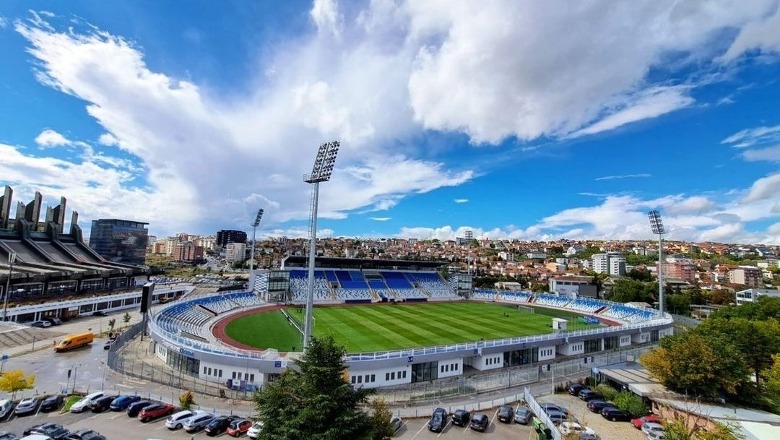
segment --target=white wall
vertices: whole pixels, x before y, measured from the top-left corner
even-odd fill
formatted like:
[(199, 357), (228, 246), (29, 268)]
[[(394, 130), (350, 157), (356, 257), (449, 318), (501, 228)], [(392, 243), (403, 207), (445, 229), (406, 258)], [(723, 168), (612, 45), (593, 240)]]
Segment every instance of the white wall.
[[(373, 370), (348, 370), (348, 381), (356, 387), (361, 387), (371, 388), (411, 383), (411, 365), (392, 368), (385, 368)], [(462, 371), (462, 364), (458, 367)]]
[(569, 343), (559, 346), (559, 353), (565, 356), (571, 355), (575, 355), (584, 353), (584, 341), (579, 341), (577, 342)]
[(622, 347), (631, 345), (631, 336), (629, 335), (621, 335), (619, 341), (619, 346)]
[(542, 361), (554, 359), (556, 356), (556, 346), (542, 346), (544, 347), (539, 347), (538, 352), (538, 361)]

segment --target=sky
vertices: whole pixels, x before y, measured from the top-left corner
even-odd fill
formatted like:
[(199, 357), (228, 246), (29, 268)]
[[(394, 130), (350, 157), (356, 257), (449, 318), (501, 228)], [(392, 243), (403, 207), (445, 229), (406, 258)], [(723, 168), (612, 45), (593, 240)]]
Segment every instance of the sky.
[(14, 200), (28, 202), (38, 190), (51, 207), (64, 195), (87, 232), (93, 219), (114, 218), (148, 222), (149, 233), (160, 237), (182, 232), (213, 235), (219, 229), (251, 230), (257, 209), (264, 210), (257, 237), (308, 237), (312, 185), (305, 183), (320, 144), (337, 139), (341, 145), (330, 181), (319, 184), (318, 236), (441, 239), (460, 237), (469, 229), (479, 238), (533, 240), (582, 239), (652, 239), (646, 212), (660, 210), (669, 240), (780, 245), (780, 0), (722, 1), (533, 1), (503, 0), (241, 1), (67, 1), (3, 0), (0, 4), (0, 183), (15, 188)]

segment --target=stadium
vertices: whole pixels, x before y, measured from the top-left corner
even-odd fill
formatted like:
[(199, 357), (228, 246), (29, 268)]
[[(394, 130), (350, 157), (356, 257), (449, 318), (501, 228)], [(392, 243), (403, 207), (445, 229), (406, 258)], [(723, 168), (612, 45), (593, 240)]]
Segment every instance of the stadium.
[[(341, 258), (317, 258), (314, 280), (314, 336), (330, 335), (347, 349), (348, 380), (356, 386), (376, 388), (408, 384), (522, 366), (538, 365), (541, 371), (562, 360), (592, 363), (594, 356), (605, 352), (653, 343), (673, 332), (670, 315), (602, 300), (518, 291), (472, 289), (470, 275), (457, 274), (446, 280), (437, 270), (441, 263), (386, 260), (365, 260)], [(302, 335), (302, 310), (308, 290), (308, 275), (303, 257), (287, 257), (281, 269), (253, 271), (250, 277), (251, 290), (202, 295), (189, 294), (174, 302), (153, 306), (148, 324), (155, 355), (175, 370), (233, 388), (252, 391), (282, 373), (300, 354)]]

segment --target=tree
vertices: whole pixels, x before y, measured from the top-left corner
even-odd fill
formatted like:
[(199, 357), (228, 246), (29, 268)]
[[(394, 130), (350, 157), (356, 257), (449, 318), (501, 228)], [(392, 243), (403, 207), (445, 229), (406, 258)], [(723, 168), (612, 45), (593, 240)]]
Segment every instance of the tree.
[(648, 413), (649, 408), (647, 406), (643, 401), (641, 397), (629, 391), (622, 391), (614, 397), (614, 402), (618, 408), (629, 414), (633, 417), (640, 417)]
[(371, 414), (371, 423), (373, 430), (369, 438), (372, 440), (385, 440), (391, 438), (394, 433), (392, 425), (391, 426), (392, 413), (384, 399), (378, 398), (370, 401), (369, 406)]
[(313, 338), (303, 356), (277, 380), (254, 395), (255, 405), (260, 419), (275, 421), (271, 424), (266, 423), (258, 439), (267, 440), (282, 438), (288, 440), (309, 440), (313, 439), (334, 440), (369, 438), (374, 430), (368, 415), (358, 407), (366, 403), (373, 390), (362, 388), (353, 389), (344, 377), (345, 367), (343, 360), (346, 350), (335, 343), (331, 336), (323, 338)]
[(126, 312), (123, 316), (123, 322), (126, 324), (128, 324), (131, 319), (131, 316), (129, 312)]
[(191, 406), (195, 404), (194, 397), (192, 391), (187, 390), (179, 396), (180, 407), (185, 410), (189, 410)]
[(30, 389), (34, 387), (36, 376), (33, 374), (27, 376), (23, 370), (12, 370), (4, 372), (0, 378), (0, 391), (6, 392), (11, 394), (11, 400), (15, 399), (15, 393), (22, 390)]
[(692, 330), (661, 339), (659, 347), (643, 355), (639, 360), (647, 369), (666, 386), (674, 391), (695, 396), (714, 397), (721, 391), (736, 396), (738, 388), (747, 378), (747, 370), (741, 359), (741, 354), (734, 345), (728, 343), (719, 337), (713, 340), (707, 338)]
[(671, 294), (666, 296), (666, 304), (665, 309), (670, 312), (678, 315), (689, 316), (691, 311), (690, 306), (690, 299), (687, 295), (683, 294)]
[(115, 328), (116, 321), (117, 320), (113, 318), (108, 321), (108, 325), (111, 332), (113, 332), (114, 326)]
[(610, 295), (609, 299), (616, 302), (652, 302), (652, 297), (654, 293), (652, 286), (652, 283), (646, 283), (627, 278), (622, 278), (615, 281), (615, 284)]

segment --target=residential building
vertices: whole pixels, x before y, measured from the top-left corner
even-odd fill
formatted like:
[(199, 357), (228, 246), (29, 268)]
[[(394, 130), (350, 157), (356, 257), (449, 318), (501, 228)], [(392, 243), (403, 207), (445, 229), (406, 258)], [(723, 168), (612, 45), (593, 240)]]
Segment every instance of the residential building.
[(597, 273), (605, 273), (611, 276), (621, 277), (626, 275), (626, 260), (622, 253), (616, 252), (608, 252), (604, 253), (593, 254), (591, 258), (593, 271)]
[(780, 297), (780, 290), (760, 289), (752, 288), (754, 289), (748, 289), (736, 292), (736, 301), (737, 305), (740, 305), (751, 302), (756, 302), (760, 296), (766, 296), (776, 298)]
[(755, 288), (761, 287), (762, 283), (762, 276), (761, 271), (758, 267), (750, 266), (740, 266), (734, 269), (733, 269), (728, 272), (728, 280), (730, 283), (742, 285)]
[(238, 261), (244, 261), (246, 258), (246, 243), (229, 243), (224, 247), (225, 251), (225, 257), (226, 261), (230, 263)]
[(247, 239), (247, 235), (245, 231), (233, 230), (221, 230), (217, 232), (216, 244), (221, 247), (225, 247), (229, 243), (246, 243)]

